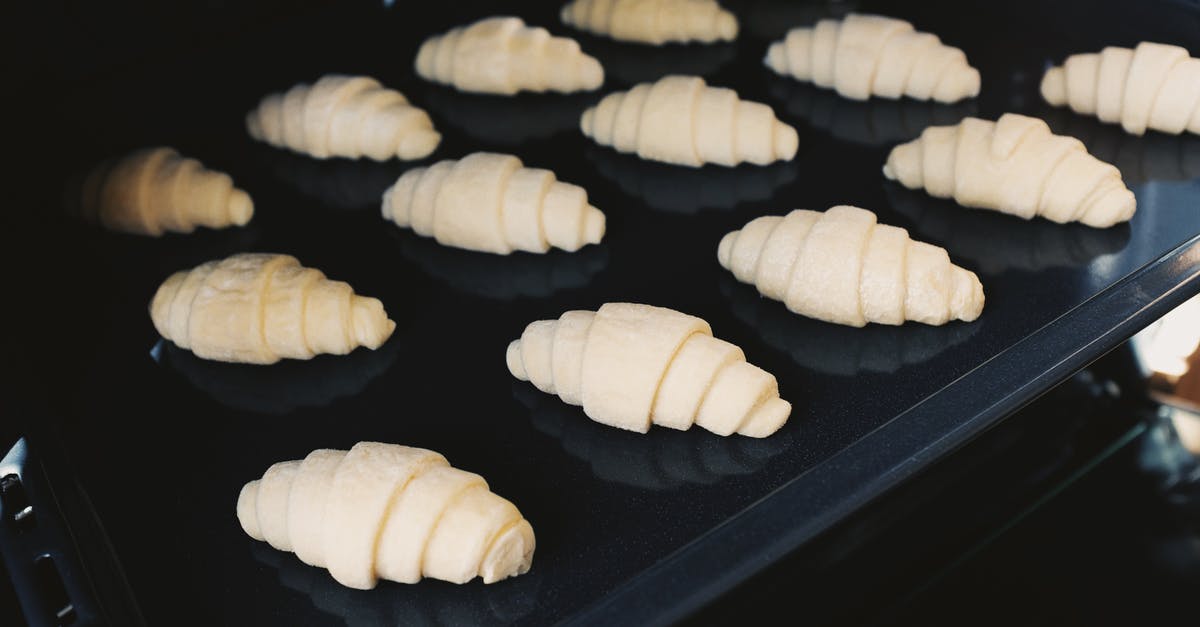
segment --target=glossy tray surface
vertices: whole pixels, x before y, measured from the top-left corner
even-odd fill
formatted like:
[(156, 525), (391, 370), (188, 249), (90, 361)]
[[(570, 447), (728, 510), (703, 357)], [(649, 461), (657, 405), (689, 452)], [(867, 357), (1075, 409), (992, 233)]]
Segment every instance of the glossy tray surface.
[[(421, 38), (494, 11), (485, 4), (328, 10), (281, 17), (162, 58), (147, 58), (64, 87), (57, 116), (82, 138), (71, 167), (132, 147), (167, 143), (230, 174), (256, 200), (257, 214), (248, 228), (152, 241), (76, 229), (65, 235), (80, 265), (72, 286), (92, 313), (80, 320), (78, 364), (63, 371), (59, 392), (70, 399), (61, 434), (150, 622), (266, 624), (529, 624), (666, 620), (687, 612), (841, 519), (863, 502), (952, 450), (1200, 287), (1200, 137), (1135, 136), (1043, 105), (1036, 90), (1044, 65), (1068, 54), (1151, 39), (1181, 44), (1200, 56), (1200, 10), (1180, 3), (999, 3), (922, 3), (917, 8), (858, 6), (907, 18), (964, 50), (984, 78), (981, 98), (949, 107), (909, 101), (854, 103), (771, 74), (760, 62), (766, 46), (788, 27), (844, 12), (848, 3), (808, 5), (759, 1), (736, 6), (743, 32), (736, 44), (653, 49), (580, 35), (558, 23), (555, 5), (507, 9), (558, 34), (573, 35), (607, 67), (607, 83), (597, 94), (503, 98), (465, 95), (415, 79), (410, 65)], [(245, 537), (233, 513), (239, 487), (273, 463), (325, 447), (346, 448), (364, 439), (437, 449), (457, 466), (481, 474), (532, 521), (539, 544), (531, 573), (496, 585), (383, 584), (371, 593), (343, 589), (322, 572)], [(765, 440), (655, 429), (645, 436), (609, 429), (507, 374), (503, 350), (528, 322), (611, 301), (647, 302), (708, 319), (717, 336), (742, 346), (750, 361), (775, 374), (795, 410), (785, 429)], [(839, 204), (861, 205), (926, 241), (947, 247), (953, 260), (979, 274), (987, 294), (986, 310), (976, 323), (852, 329), (796, 317), (722, 271), (714, 256), (720, 236), (757, 216)], [(286, 252), (382, 301), (399, 327), (381, 350), (263, 368), (208, 363), (158, 340), (145, 309), (159, 282), (175, 270), (241, 250)], [(1132, 223), (1099, 231), (974, 211), (887, 183), (879, 172), (888, 150), (931, 124), (951, 124), (968, 114), (993, 119), (1008, 110), (1046, 117), (1057, 132), (1078, 135), (1095, 155), (1118, 164), (1139, 201)], [(484, 149), (511, 153), (583, 187), (609, 220), (605, 242), (573, 254), (491, 256), (442, 248), (379, 219), (379, 194), (407, 168)], [(673, 72), (695, 73), (772, 107), (801, 134), (796, 160), (767, 167), (685, 169), (646, 163), (592, 144), (577, 132), (577, 115), (603, 93)], [(242, 117), (262, 95), (333, 71), (374, 75), (428, 111), (445, 140), (431, 159), (415, 164), (312, 160), (255, 144), (244, 134)]]

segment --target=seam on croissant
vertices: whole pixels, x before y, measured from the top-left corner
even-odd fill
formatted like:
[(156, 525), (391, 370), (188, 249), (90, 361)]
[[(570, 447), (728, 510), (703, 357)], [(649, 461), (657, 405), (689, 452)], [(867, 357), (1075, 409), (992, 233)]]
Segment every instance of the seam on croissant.
[(299, 286), (301, 293), (300, 306), (301, 308), (299, 317), (300, 321), (300, 332), (301, 338), (307, 352), (311, 354), (315, 354), (308, 337), (307, 328), (307, 306), (312, 289), (321, 278), (312, 278), (314, 273), (308, 273), (308, 279)]
[(517, 168), (513, 169), (507, 171), (503, 178), (499, 181), (496, 202), (494, 210), (495, 217), (499, 226), (500, 234), (500, 238), (503, 242), (505, 247), (511, 252), (516, 249), (508, 240), (504, 217), (504, 201), (507, 189), (513, 176), (524, 167), (524, 163), (520, 163)]
[[(1177, 59), (1175, 63), (1164, 72), (1161, 80), (1157, 86), (1149, 105), (1147, 119), (1147, 130), (1151, 130), (1150, 119), (1154, 117), (1154, 113), (1157, 107), (1157, 103), (1164, 89), (1163, 88), (1170, 78), (1170, 74), (1181, 64), (1189, 60), (1190, 56), (1185, 56)], [(1185, 122), (1185, 131), (1187, 125)]]
[(479, 562), (475, 567), (475, 575), (481, 575), (480, 571), (483, 563), (483, 560), (487, 558), (495, 544), (508, 530), (520, 524), (524, 519), (522, 515), (518, 512), (516, 518), (501, 526), (487, 541), (481, 553)]
[(863, 304), (863, 289), (864, 287), (863, 274), (865, 268), (866, 252), (871, 241), (872, 237), (878, 226), (878, 222), (876, 218), (867, 232), (857, 253), (859, 260), (859, 267), (856, 279), (857, 284), (856, 297), (858, 316), (866, 322), (875, 322), (868, 319), (864, 311)]
[(259, 337), (264, 349), (278, 360), (279, 356), (271, 347), (267, 339), (266, 326), (266, 309), (267, 295), (269, 291), (272, 280), (282, 266), (287, 265), (282, 263), (278, 263), (272, 264), (268, 264), (269, 272), (262, 282), (262, 286), (259, 291), (257, 302), (258, 326)]
[(425, 559), (429, 545), (438, 530), (446, 512), (448, 511), (470, 491), (481, 487), (491, 490), (484, 480), (484, 484), (470, 483), (461, 489), (445, 502), (444, 506), (438, 514), (433, 523), (429, 528), (429, 532), (420, 548), (419, 563), (419, 577), (425, 578)]
[(433, 463), (427, 463), (427, 465), (419, 466), (418, 470), (410, 475), (402, 485), (394, 486), (393, 491), (388, 500), (382, 517), (374, 535), (371, 552), (372, 576), (378, 578), (378, 565), (379, 545), (385, 528), (394, 511), (395, 504), (400, 495), (407, 489), (408, 485), (427, 472), (437, 466)]
[[(743, 416), (741, 420), (732, 433), (737, 435), (740, 431), (762, 406), (772, 398), (772, 390), (768, 387), (763, 390)], [(779, 398), (777, 381), (774, 398)]]
[[(213, 272), (219, 266), (219, 262), (206, 269), (203, 275), (198, 279), (198, 286), (192, 295), (191, 300), (185, 310), (186, 314), (186, 318), (184, 328), (187, 335), (188, 347), (192, 346), (191, 329), (190, 322), (195, 306), (196, 301), (202, 289)], [(183, 284), (181, 282), (181, 289)]]
[[(787, 217), (786, 215), (781, 217), (771, 228), (771, 229), (763, 239), (760, 245), (753, 270), (750, 274), (751, 277), (756, 283), (759, 277), (759, 273), (764, 255), (763, 253), (766, 248), (767, 244), (776, 233)], [(732, 243), (736, 246), (736, 240)], [(733, 247), (731, 245), (731, 254)]]
[[(685, 344), (696, 334), (704, 334), (698, 330), (687, 335), (673, 350), (670, 357), (657, 380), (654, 393), (651, 398), (647, 417), (652, 426), (654, 423), (654, 410), (661, 387), (662, 382), (668, 372)], [(696, 424), (695, 423), (696, 414), (692, 415), (692, 425)]]
[(800, 259), (815, 228), (817, 222), (822, 218), (824, 213), (811, 223), (803, 238), (798, 244), (795, 249), (795, 254), (792, 259), (786, 277), (786, 283), (783, 288), (781, 301), (787, 309), (791, 310), (788, 300), (790, 294), (793, 281), (793, 277)]
[(1045, 170), (1045, 174), (1041, 179), (1036, 203), (1034, 207), (1033, 217), (1043, 216), (1046, 191), (1057, 170), (1072, 156), (1073, 151), (1068, 150), (1063, 153), (1049, 168)]
[(690, 107), (690, 120), (689, 131), (691, 148), (694, 159), (703, 165), (707, 160), (700, 152), (697, 143), (697, 126), (699, 122), (699, 110), (698, 105), (701, 97), (705, 90), (706, 85), (702, 85), (694, 90), (693, 97)]
[[(886, 39), (882, 43), (879, 47), (877, 52), (873, 55), (872, 60), (873, 64), (871, 70), (870, 78), (867, 84), (868, 94), (873, 94), (873, 89), (880, 65), (882, 61), (882, 54), (888, 43), (897, 37), (912, 31), (901, 31), (894, 32)], [(836, 74), (836, 64), (837, 62), (835, 58), (835, 76)], [(844, 20), (842, 23), (844, 28)]]

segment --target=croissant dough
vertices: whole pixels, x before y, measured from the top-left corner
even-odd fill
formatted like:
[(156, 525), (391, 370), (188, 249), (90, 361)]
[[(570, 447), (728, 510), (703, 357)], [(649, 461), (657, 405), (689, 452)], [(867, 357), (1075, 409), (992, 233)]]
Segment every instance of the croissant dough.
[(618, 40), (660, 45), (670, 42), (700, 42), (733, 41), (737, 37), (738, 23), (734, 15), (720, 6), (715, 0), (571, 0), (561, 10), (560, 17), (563, 22), (576, 28)]
[(846, 98), (865, 100), (872, 96), (895, 99), (905, 96), (916, 99), (950, 103), (979, 95), (980, 73), (969, 65), (963, 50), (943, 44), (936, 35), (917, 31), (906, 21), (887, 17), (851, 13), (842, 20), (821, 19), (815, 26), (791, 29), (783, 40), (772, 43), (763, 62), (776, 73), (835, 90)]
[(426, 80), (453, 86), (462, 91), (511, 95), (523, 90), (537, 92), (553, 91), (565, 93), (595, 90), (603, 83), (604, 73), (600, 63), (594, 58), (582, 52), (577, 42), (569, 38), (552, 36), (545, 28), (528, 26), (518, 17), (491, 17), (427, 38), (420, 48), (415, 63), (416, 72)]
[(798, 147), (798, 136), (794, 128), (778, 120), (770, 106), (740, 99), (733, 89), (708, 87), (701, 77), (669, 75), (653, 83), (641, 83), (628, 91), (611, 93), (583, 113), (580, 124), (583, 133), (598, 143), (624, 153), (635, 153), (641, 158), (694, 167), (709, 163), (733, 166), (745, 161), (760, 165), (794, 158)]
[(1042, 79), (1040, 90), (1044, 99), (1053, 106), (1067, 106), (1077, 113), (1096, 116), (1103, 122), (1120, 124), (1129, 133), (1140, 136), (1144, 134), (1147, 128), (1176, 135), (1186, 131), (1200, 135), (1200, 58), (1189, 57), (1188, 51), (1183, 47), (1143, 41), (1135, 49), (1108, 47), (1098, 53), (1077, 54), (1069, 56), (1063, 65), (1049, 68)]
[(507, 255), (515, 250), (543, 253), (554, 247), (574, 252), (586, 244), (600, 243), (605, 231), (605, 216), (600, 210), (588, 204), (586, 192), (580, 187), (555, 180), (554, 174), (548, 170), (524, 167), (516, 156), (478, 151), (460, 160), (444, 160), (429, 167), (409, 169), (384, 195), (382, 209), (383, 217), (426, 237), (433, 237), (442, 245)]
[(380, 300), (356, 295), (347, 283), (327, 279), (319, 270), (302, 267), (294, 257), (278, 254), (243, 253), (172, 274), (158, 289), (150, 305), (151, 318), (158, 332), (165, 338), (203, 358), (229, 362), (272, 364), (283, 358), (308, 359), (319, 353), (346, 354), (358, 346), (376, 349), (392, 334), (396, 324), (388, 319)]
[(190, 233), (198, 226), (214, 228), (245, 225), (253, 215), (253, 202), (246, 192), (233, 186), (233, 180), (226, 174), (207, 169), (197, 160), (183, 157), (171, 147), (158, 147), (138, 150), (115, 161), (102, 164), (91, 171), (83, 182), (80, 205), (83, 218), (112, 230), (157, 237), (166, 231)]
[(317, 449), (301, 461), (281, 462), (269, 467), (261, 479), (248, 482), (238, 496), (237, 515), (243, 530), (254, 539), (267, 542), (276, 549), (293, 552), (307, 564), (328, 569), (335, 580), (351, 588), (372, 589), (380, 578), (414, 584), (425, 576), (462, 584), (478, 576), (487, 584), (528, 572), (536, 545), (532, 527), (512, 503), (492, 493), (483, 477), (451, 467), (442, 455), (425, 449), (373, 442), (360, 442), (348, 451)]
[(441, 139), (426, 112), (411, 105), (402, 93), (385, 87), (371, 77), (328, 74), (312, 85), (299, 83), (286, 92), (268, 95), (246, 117), (247, 130), (254, 139), (321, 159), (330, 157), (367, 158), (380, 161), (397, 157), (406, 160), (421, 159), (434, 151)]
[(1009, 113), (994, 122), (968, 117), (956, 126), (928, 127), (917, 140), (894, 147), (883, 169), (884, 176), (911, 189), (923, 188), (934, 197), (950, 198), (967, 207), (991, 209), (1029, 219), (1040, 216), (1059, 223), (1078, 221), (1093, 227), (1108, 227), (1131, 218), (1136, 208), (1135, 196), (1124, 184), (1118, 169), (1093, 157), (1078, 139), (1052, 134), (1047, 124), (1040, 119)]
[(790, 415), (791, 405), (780, 398), (774, 376), (748, 363), (739, 347), (713, 337), (709, 325), (701, 319), (669, 309), (639, 304), (609, 302), (596, 311), (568, 311), (556, 320), (536, 321), (527, 326), (520, 338), (509, 344), (505, 358), (510, 372), (519, 379), (532, 382), (540, 391), (557, 394), (566, 403), (582, 406), (586, 415), (600, 423), (645, 434), (652, 423), (684, 431), (695, 424), (720, 435), (738, 434), (763, 438), (780, 429)]
[(912, 320), (938, 326), (954, 319), (973, 321), (980, 315), (985, 301), (982, 286), (974, 273), (952, 264), (945, 249), (911, 239), (905, 229), (877, 223), (875, 213), (852, 206), (836, 206), (823, 213), (799, 209), (783, 217), (767, 216), (754, 219), (741, 229), (725, 234), (718, 247), (718, 262), (741, 282), (755, 285), (762, 295), (784, 302), (788, 309), (804, 316), (860, 328), (869, 322), (896, 325)]

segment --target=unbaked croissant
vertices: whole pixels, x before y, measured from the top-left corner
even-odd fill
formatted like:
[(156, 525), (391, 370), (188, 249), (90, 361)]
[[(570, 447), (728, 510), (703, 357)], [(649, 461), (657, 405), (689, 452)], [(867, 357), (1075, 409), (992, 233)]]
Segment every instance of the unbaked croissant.
[(571, 0), (561, 10), (560, 17), (563, 22), (576, 28), (619, 40), (659, 45), (670, 42), (700, 42), (731, 41), (737, 38), (738, 28), (736, 17), (713, 0)]
[(203, 358), (229, 362), (271, 364), (283, 358), (308, 359), (319, 353), (345, 354), (361, 345), (375, 350), (392, 334), (396, 324), (388, 319), (380, 300), (356, 295), (347, 283), (329, 280), (318, 270), (302, 267), (294, 257), (278, 254), (243, 253), (172, 274), (158, 289), (150, 305), (151, 318), (158, 332), (165, 338)]
[(784, 302), (789, 310), (809, 317), (860, 328), (869, 322), (896, 325), (912, 320), (934, 325), (944, 324), (953, 319), (973, 321), (980, 315), (985, 301), (982, 286), (974, 273), (952, 264), (945, 249), (911, 239), (905, 229), (877, 223), (875, 213), (852, 206), (836, 206), (823, 213), (799, 209), (783, 217), (767, 216), (754, 219), (741, 229), (726, 234), (719, 243), (717, 256), (721, 267), (731, 271), (739, 281), (755, 285), (762, 295)]
[(627, 91), (612, 93), (584, 112), (580, 122), (582, 132), (599, 144), (612, 147), (619, 152), (635, 153), (641, 158), (694, 167), (710, 163), (733, 166), (745, 161), (760, 165), (794, 158), (798, 147), (798, 136), (794, 128), (778, 120), (770, 107), (764, 104), (740, 99), (734, 90), (707, 86), (701, 77), (672, 75), (651, 83), (642, 83)]
[(112, 230), (144, 235), (159, 236), (165, 231), (191, 233), (198, 225), (213, 228), (245, 225), (253, 215), (253, 202), (246, 192), (235, 187), (231, 178), (226, 174), (207, 169), (197, 160), (183, 157), (171, 147), (141, 149), (112, 162), (107, 162), (93, 169), (83, 182), (80, 206), (83, 218)]
[(371, 77), (331, 74), (323, 77), (314, 84), (297, 84), (286, 92), (268, 95), (246, 117), (247, 130), (254, 139), (318, 158), (338, 157), (357, 158), (366, 157), (379, 161), (398, 157), (405, 160), (419, 159), (432, 153), (441, 140), (426, 112), (411, 105), (402, 93), (384, 87)]
[(569, 38), (552, 36), (545, 28), (528, 26), (518, 17), (491, 17), (427, 38), (420, 48), (415, 63), (416, 72), (426, 80), (453, 86), (462, 91), (512, 95), (522, 90), (536, 92), (553, 91), (565, 93), (597, 89), (604, 81), (604, 70), (596, 59), (582, 52), (577, 42)]
[(1096, 116), (1106, 123), (1120, 123), (1127, 133), (1142, 136), (1147, 128), (1171, 134), (1179, 134), (1186, 131), (1200, 135), (1200, 58), (1189, 57), (1188, 51), (1182, 47), (1142, 41), (1135, 49), (1108, 47), (1097, 53), (1070, 55), (1062, 66), (1051, 67), (1044, 75), (1040, 88), (1043, 98), (1053, 106), (1068, 106), (1077, 113)]
[(373, 442), (360, 442), (347, 451), (318, 448), (302, 460), (279, 462), (268, 468), (261, 479), (251, 481), (242, 488), (237, 501), (237, 516), (245, 533), (282, 551), (290, 551), (307, 564), (328, 569), (335, 581), (352, 588), (371, 589), (380, 578), (405, 583), (417, 583), (423, 576), (463, 584), (479, 575), (486, 584), (529, 571), (536, 543), (532, 528), (513, 504), (491, 492), (483, 477), (451, 467), (442, 455), (426, 449)]
[(1093, 227), (1108, 227), (1131, 218), (1136, 208), (1135, 196), (1124, 184), (1118, 169), (1091, 156), (1080, 141), (1072, 137), (1053, 135), (1045, 121), (1008, 112), (995, 122), (969, 117), (956, 126), (928, 127), (918, 139), (893, 148), (882, 171), (885, 176), (911, 189), (923, 188), (934, 197), (950, 198), (967, 207), (991, 209), (1029, 219), (1037, 215), (1059, 223), (1078, 221)]
[(776, 377), (747, 362), (740, 347), (713, 337), (709, 325), (702, 319), (665, 308), (629, 303), (607, 303), (597, 311), (567, 311), (558, 319), (533, 322), (525, 328), (521, 338), (510, 343), (505, 356), (509, 370), (518, 379), (530, 381), (542, 392), (557, 394), (565, 403), (582, 406), (586, 415), (600, 423), (645, 434), (653, 424), (684, 430), (695, 424), (721, 436), (736, 433), (753, 437), (766, 437), (783, 426), (791, 412), (791, 404), (779, 398)]
[(410, 169), (384, 194), (382, 209), (383, 217), (426, 237), (433, 237), (442, 245), (507, 255), (515, 250), (543, 253), (554, 247), (574, 252), (588, 243), (599, 243), (605, 233), (605, 215), (587, 203), (587, 193), (580, 187), (555, 180), (554, 174), (548, 170), (524, 167), (516, 156), (479, 151), (458, 160), (444, 160), (429, 167)]
[(814, 27), (801, 27), (791, 30), (784, 39), (771, 45), (764, 60), (765, 64), (777, 73), (813, 83), (824, 88), (833, 88), (842, 96), (857, 100), (865, 100), (872, 96), (895, 99), (904, 96), (916, 99), (950, 103), (978, 95), (980, 87), (980, 74), (968, 62), (962, 50), (943, 44), (936, 35), (917, 31), (907, 21), (886, 17), (851, 13), (842, 20), (821, 19)]

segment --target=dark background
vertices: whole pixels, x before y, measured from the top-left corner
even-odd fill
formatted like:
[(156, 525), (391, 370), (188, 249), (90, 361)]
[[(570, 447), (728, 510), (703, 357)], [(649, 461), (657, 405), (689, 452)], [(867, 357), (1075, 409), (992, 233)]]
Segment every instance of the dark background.
[[(526, 20), (576, 38), (605, 64), (608, 81), (598, 94), (501, 98), (467, 96), (415, 80), (410, 64), (423, 37), (500, 10), (491, 3), (448, 3), (384, 10), (372, 3), (48, 3), (7, 6), (4, 21), (10, 208), (2, 213), (11, 374), (3, 379), (5, 430), (36, 431), (65, 449), (70, 472), (90, 496), (150, 623), (314, 623), (350, 620), (543, 623), (572, 615), (643, 570), (1139, 268), (1200, 232), (1195, 138), (1129, 138), (1107, 126), (1046, 109), (1035, 94), (1043, 65), (1072, 53), (1147, 39), (1179, 43), (1200, 54), (1200, 9), (1182, 2), (859, 4), (859, 8), (903, 16), (964, 50), (983, 75), (982, 98), (950, 108), (910, 102), (856, 104), (770, 74), (759, 62), (765, 46), (788, 28), (843, 8), (762, 1), (736, 4), (743, 32), (736, 44), (651, 50), (573, 33), (556, 21), (557, 3), (521, 4)], [(374, 593), (345, 592), (321, 574), (244, 537), (231, 515), (237, 488), (275, 462), (368, 438), (439, 449), (456, 465), (486, 475), (496, 492), (513, 500), (535, 525), (540, 546), (532, 574), (494, 587), (384, 584)], [(442, 249), (378, 219), (377, 196), (411, 164), (310, 160), (255, 144), (244, 135), (241, 117), (263, 95), (331, 72), (368, 73), (401, 90), (430, 113), (445, 138), (432, 160), (484, 149), (506, 151), (584, 187), (610, 220), (606, 242), (573, 255), (495, 257)], [(786, 429), (768, 440), (722, 439), (703, 432), (628, 434), (606, 429), (503, 373), (502, 349), (530, 321), (613, 300), (651, 302), (704, 316), (718, 335), (744, 347), (751, 361), (774, 373), (797, 409)], [(719, 236), (758, 215), (843, 203), (865, 206), (919, 238), (947, 247), (955, 261), (981, 274), (989, 302), (977, 323), (854, 330), (794, 317), (720, 271), (713, 258)], [(158, 282), (175, 270), (241, 250), (285, 251), (383, 301), (399, 329), (381, 351), (260, 368), (205, 363), (158, 341), (145, 310)], [(1140, 202), (1132, 225), (1101, 231), (969, 211), (882, 183), (878, 170), (889, 148), (932, 123), (953, 123), (966, 114), (994, 118), (1007, 110), (1046, 116), (1058, 131), (1079, 135), (1096, 155), (1118, 163)], [(671, 72), (697, 73), (772, 107), (801, 133), (796, 161), (762, 168), (688, 170), (644, 163), (589, 144), (574, 131), (578, 113), (604, 93)], [(101, 158), (155, 143), (173, 146), (231, 175), (256, 201), (256, 216), (247, 228), (152, 240), (94, 232), (63, 216), (60, 202), (80, 173)], [(1026, 564), (994, 566), (1016, 580)], [(1004, 597), (1013, 603), (1033, 593), (1018, 588)]]

